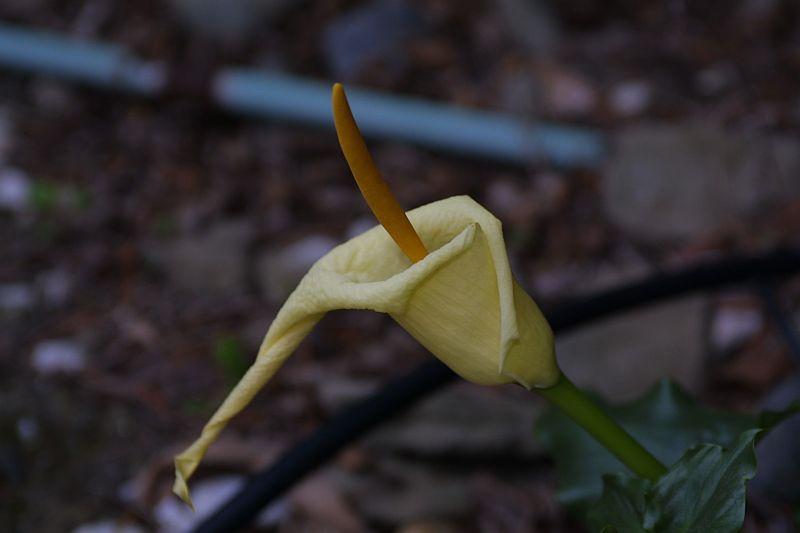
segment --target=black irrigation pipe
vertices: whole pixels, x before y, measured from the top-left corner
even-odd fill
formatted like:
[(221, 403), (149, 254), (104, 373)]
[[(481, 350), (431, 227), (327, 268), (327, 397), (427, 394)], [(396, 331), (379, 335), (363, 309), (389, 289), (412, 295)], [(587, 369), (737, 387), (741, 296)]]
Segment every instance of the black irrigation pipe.
[[(400, 413), (453, 379), (456, 375), (436, 359), (431, 358), (406, 375), (392, 380), (378, 391), (337, 414), (287, 451), (272, 464), (250, 478), (244, 487), (195, 529), (195, 533), (225, 532), (236, 531), (248, 525), (263, 508), (280, 496), (306, 475), (326, 462), (342, 449), (379, 424)], [(640, 281), (556, 306), (546, 312), (553, 330), (559, 333), (620, 312), (702, 290), (712, 290), (723, 286), (745, 282), (777, 279), (800, 271), (800, 249), (778, 249), (761, 255), (737, 256), (711, 261), (670, 273), (659, 273)]]
[(782, 304), (773, 284), (769, 281), (764, 281), (759, 286), (759, 292), (764, 304), (765, 309), (775, 325), (796, 365), (800, 365), (800, 336), (796, 330), (791, 318), (789, 314)]

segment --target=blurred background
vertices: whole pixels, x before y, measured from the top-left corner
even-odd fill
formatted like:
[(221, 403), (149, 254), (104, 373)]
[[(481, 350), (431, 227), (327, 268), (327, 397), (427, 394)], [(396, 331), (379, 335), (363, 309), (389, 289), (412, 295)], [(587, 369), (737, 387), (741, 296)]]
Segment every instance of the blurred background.
[[(800, 6), (789, 0), (688, 1), (484, 0), (141, 0), (4, 0), (0, 6), (0, 530), (27, 531), (185, 531), (198, 518), (171, 495), (172, 455), (190, 442), (248, 365), (277, 309), (308, 267), (331, 247), (375, 224), (349, 174), (329, 122), (328, 91), (333, 80), (347, 83), (357, 118), (379, 109), (366, 131), (376, 161), (405, 207), (468, 193), (501, 218), (516, 276), (545, 305), (714, 257), (800, 244)], [(254, 531), (500, 532), (582, 531), (556, 502), (553, 466), (530, 433), (542, 405), (516, 386), (488, 389), (459, 382), (349, 449), (262, 514)], [(604, 321), (559, 339), (559, 360), (574, 380), (617, 402), (636, 397), (662, 376), (670, 376), (711, 405), (747, 411), (800, 395), (795, 361), (752, 287), (690, 296)], [(196, 506), (209, 511), (227, 498), (254, 471), (334, 413), (430, 356), (386, 316), (340, 311), (325, 318), (286, 366), (213, 447), (194, 482)], [(784, 433), (778, 446), (790, 457), (761, 456), (760, 494), (749, 506), (746, 531), (791, 531), (800, 495), (800, 477), (786, 477), (800, 457), (797, 430)], [(794, 278), (775, 293), (797, 327), (800, 279)], [(230, 72), (246, 72), (246, 88), (235, 97)], [(84, 44), (76, 56), (53, 35)], [(356, 88), (369, 89), (378, 100), (358, 102)], [(482, 110), (464, 123), (458, 109)], [(97, 44), (114, 53), (91, 55)]]

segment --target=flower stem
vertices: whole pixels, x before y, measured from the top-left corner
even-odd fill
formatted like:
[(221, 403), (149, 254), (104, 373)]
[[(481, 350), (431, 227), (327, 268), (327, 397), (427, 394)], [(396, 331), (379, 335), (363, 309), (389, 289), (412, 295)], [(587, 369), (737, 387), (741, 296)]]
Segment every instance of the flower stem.
[(538, 393), (548, 399), (597, 440), (637, 475), (648, 480), (655, 481), (667, 471), (666, 467), (649, 452), (581, 390), (577, 387), (562, 373), (557, 383), (550, 388), (534, 389)]

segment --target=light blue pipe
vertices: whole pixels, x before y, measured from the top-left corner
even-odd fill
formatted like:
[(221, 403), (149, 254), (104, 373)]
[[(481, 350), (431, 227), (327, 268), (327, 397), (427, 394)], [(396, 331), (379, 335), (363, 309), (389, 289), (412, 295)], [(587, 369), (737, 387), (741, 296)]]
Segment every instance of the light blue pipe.
[[(517, 164), (527, 164), (533, 161), (545, 161), (561, 167), (590, 167), (600, 164), (605, 154), (603, 137), (592, 130), (563, 126), (531, 123), (504, 113), (473, 110), (413, 98), (401, 97), (348, 87), (348, 96), (361, 130), (365, 135), (403, 141), (464, 155), (495, 159)], [(123, 90), (146, 96), (156, 96), (166, 90), (168, 70), (162, 63), (141, 61), (119, 46), (81, 41), (43, 32), (27, 30), (0, 24), (0, 66), (32, 73), (54, 76), (109, 89)], [(242, 69), (223, 69), (213, 78), (212, 97), (219, 106), (238, 113), (332, 128), (329, 84), (281, 74)]]
[[(521, 164), (542, 160), (564, 167), (595, 166), (601, 162), (606, 151), (600, 134), (585, 129), (530, 123), (502, 113), (472, 110), (455, 106), (432, 103), (421, 99), (387, 95), (363, 89), (347, 88), (348, 99), (360, 129), (364, 135), (404, 141), (458, 153), (491, 158)], [(283, 74), (258, 72), (250, 70), (224, 70), (215, 80), (213, 91), (216, 100), (225, 107), (238, 112), (323, 126), (331, 126), (330, 84), (305, 80)]]
[(161, 65), (142, 61), (129, 54), (120, 46), (89, 42), (61, 37), (55, 34), (27, 30), (0, 23), (0, 65), (13, 69), (57, 77), (110, 89), (119, 89), (147, 96), (154, 96), (163, 90), (166, 79), (166, 71)]

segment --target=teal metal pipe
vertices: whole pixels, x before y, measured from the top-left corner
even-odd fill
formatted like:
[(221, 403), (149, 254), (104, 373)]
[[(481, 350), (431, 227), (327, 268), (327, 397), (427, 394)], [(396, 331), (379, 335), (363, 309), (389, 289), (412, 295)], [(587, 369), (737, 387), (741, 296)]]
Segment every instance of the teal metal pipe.
[[(563, 167), (590, 167), (600, 165), (606, 153), (604, 138), (600, 133), (584, 128), (530, 122), (504, 113), (466, 109), (456, 106), (348, 87), (349, 100), (362, 132), (367, 136), (407, 142), (438, 150), (523, 165), (540, 161)], [(112, 90), (121, 90), (149, 97), (161, 96), (169, 88), (170, 71), (164, 63), (143, 61), (116, 45), (87, 42), (40, 31), (23, 29), (0, 23), (0, 67), (60, 78)], [(250, 69), (221, 69), (212, 76), (208, 90), (213, 101), (223, 108), (240, 114), (328, 128), (332, 128), (330, 105), (330, 84), (279, 73), (262, 72)]]
[[(347, 87), (348, 99), (363, 135), (409, 142), (441, 150), (523, 164), (533, 161), (546, 161), (561, 167), (597, 166), (606, 154), (602, 135), (588, 129), (531, 123), (503, 113), (474, 110), (426, 101), (421, 99), (388, 95), (368, 90)], [(330, 84), (301, 79), (283, 74), (229, 69), (221, 72), (216, 78), (212, 90), (215, 100), (226, 108), (242, 113), (331, 127)]]
[(166, 68), (159, 63), (142, 61), (131, 55), (122, 47), (110, 44), (96, 43), (63, 37), (56, 34), (23, 29), (0, 23), (0, 65), (12, 69), (61, 78), (104, 88), (122, 90), (146, 96), (155, 96), (163, 90), (166, 83)]

